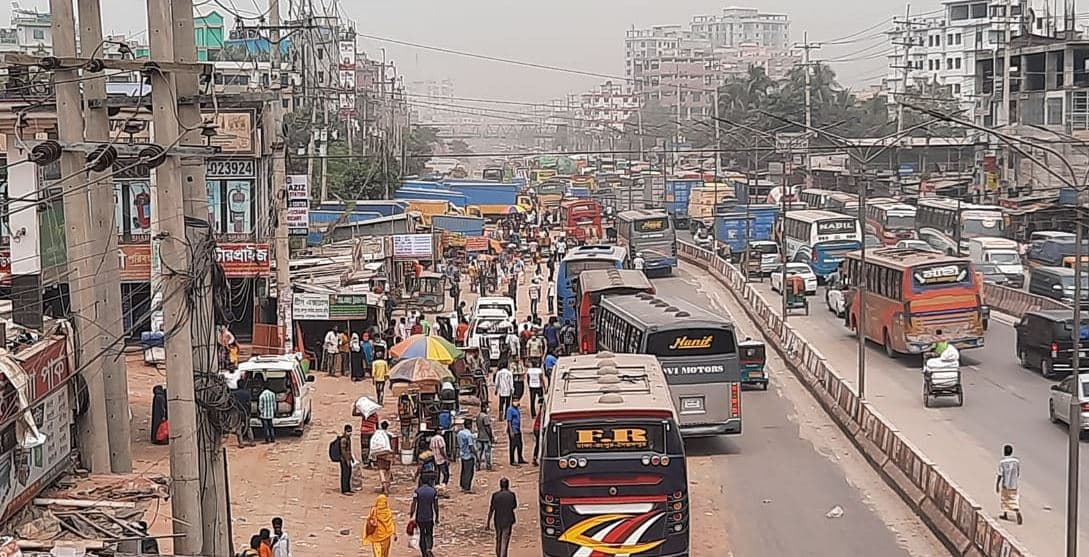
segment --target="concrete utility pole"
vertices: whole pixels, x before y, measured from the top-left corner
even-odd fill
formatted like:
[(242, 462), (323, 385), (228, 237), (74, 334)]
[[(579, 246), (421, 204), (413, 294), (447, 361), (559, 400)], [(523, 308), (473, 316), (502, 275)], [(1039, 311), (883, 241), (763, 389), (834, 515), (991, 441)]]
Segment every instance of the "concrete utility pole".
[[(808, 33), (806, 30), (803, 34), (804, 68), (804, 77), (805, 81), (804, 102), (806, 131), (805, 132), (807, 138), (812, 128), (812, 87), (811, 83), (812, 75), (812, 68), (810, 56), (810, 51), (821, 48), (819, 44), (810, 44), (808, 40)], [(804, 155), (804, 163), (807, 173), (811, 173), (811, 166), (810, 151), (807, 141), (807, 146)]]
[(266, 140), (271, 142), (272, 158), (272, 181), (273, 201), (276, 205), (277, 221), (274, 233), (274, 253), (276, 265), (276, 282), (278, 293), (278, 329), (283, 336), (283, 350), (285, 354), (293, 353), (292, 338), (292, 322), (288, 318), (293, 300), (293, 293), (290, 277), (290, 255), (289, 230), (287, 222), (288, 194), (286, 186), (286, 146), (283, 134), (283, 111), (280, 74), (282, 65), (281, 36), (279, 28), (281, 21), (279, 0), (269, 0), (270, 39), (272, 51), (271, 57), (273, 70), (272, 90), (277, 93), (275, 101), (270, 103), (271, 119), (265, 133)]
[(904, 57), (904, 62), (902, 66), (903, 77), (902, 79), (903, 83), (900, 95), (896, 100), (897, 104), (897, 145), (894, 149), (893, 156), (896, 166), (894, 170), (894, 178), (896, 186), (896, 190), (899, 194), (903, 194), (902, 178), (899, 169), (899, 156), (900, 152), (899, 148), (900, 136), (903, 132), (904, 126), (904, 108), (903, 97), (906, 96), (911, 68), (909, 56), (913, 43), (911, 31), (914, 27), (913, 23), (910, 19), (910, 3), (906, 6), (904, 23), (907, 34), (907, 40), (902, 42)]
[[(131, 440), (126, 362), (124, 358), (110, 356), (101, 359), (107, 420), (107, 432), (110, 450), (110, 467), (113, 473), (123, 474), (132, 472)], [(99, 337), (98, 350), (104, 349), (124, 334), (121, 308), (119, 263), (116, 257), (108, 256), (95, 263), (96, 328), (84, 331), (84, 342), (89, 342), (91, 335)], [(89, 178), (98, 183), (90, 189), (90, 239), (94, 241), (91, 253), (117, 253), (117, 229), (113, 183), (108, 171), (104, 173), (91, 172)], [(110, 142), (105, 73), (86, 74), (83, 79), (83, 92), (87, 102), (84, 108), (85, 137), (88, 142), (105, 143)], [(79, 40), (83, 56), (98, 58), (104, 50), (100, 0), (79, 0)]]
[[(81, 332), (77, 360), (87, 385), (90, 406), (78, 425), (80, 452), (83, 466), (95, 474), (111, 472), (111, 456), (109, 438), (109, 425), (103, 364), (113, 355), (107, 354), (95, 358), (102, 348), (93, 339), (99, 338), (96, 310), (97, 296), (95, 273), (100, 260), (112, 258), (117, 263), (115, 252), (94, 251), (104, 249), (91, 228), (89, 198), (80, 177), (86, 177), (84, 157), (79, 153), (66, 148), (60, 158), (66, 228), (67, 258), (70, 273), (68, 282), (75, 327)], [(84, 141), (84, 123), (81, 107), (79, 73), (77, 69), (59, 69), (55, 73), (59, 141), (66, 146)], [(50, 0), (50, 7), (55, 57), (74, 57), (76, 53), (75, 17), (71, 0)], [(110, 212), (114, 208), (111, 190)], [(119, 289), (119, 281), (112, 286)]]
[[(1081, 428), (1070, 425), (1068, 429), (1067, 511), (1066, 516), (1066, 557), (1078, 557), (1078, 531), (1080, 470)], [(1080, 208), (1075, 207), (1075, 288), (1073, 306), (1073, 319), (1074, 327), (1073, 338), (1072, 369), (1074, 394), (1080, 389), (1080, 354), (1082, 343), (1082, 303), (1084, 272), (1082, 257), (1084, 232), (1082, 216)], [(1072, 396), (1068, 413), (1071, 417), (1080, 416), (1082, 412), (1082, 397)]]
[[(187, 306), (188, 273), (191, 269), (184, 215), (185, 190), (182, 180), (182, 165), (169, 149), (179, 142), (179, 123), (176, 117), (178, 94), (174, 74), (152, 70), (151, 77), (154, 143), (168, 150), (161, 165), (156, 168), (157, 196), (155, 202), (159, 207), (160, 260), (163, 271), (163, 302), (168, 402), (170, 421), (170, 456), (172, 487), (172, 510), (175, 553), (195, 555), (203, 553), (203, 520), (194, 379), (194, 348), (186, 320), (193, 313)], [(163, 63), (176, 61), (173, 31), (174, 17), (192, 17), (192, 9), (184, 13), (172, 11), (172, 4), (158, 0), (148, 0), (148, 34), (152, 61)]]
[(1011, 27), (1010, 22), (1011, 18), (1012, 4), (1011, 0), (1006, 0), (1004, 7), (1003, 59), (1002, 78), (1002, 106), (1000, 110), (1002, 117), (1000, 125), (1007, 126), (1010, 124), (1010, 78), (1011, 50)]
[(719, 243), (715, 229), (717, 222), (719, 200), (718, 196), (719, 190), (719, 183), (722, 175), (721, 160), (722, 155), (721, 150), (721, 135), (719, 97), (719, 87), (717, 83), (713, 91), (715, 147), (714, 158), (715, 156), (715, 177), (714, 194), (710, 231), (712, 238), (712, 247), (715, 254), (719, 254)]

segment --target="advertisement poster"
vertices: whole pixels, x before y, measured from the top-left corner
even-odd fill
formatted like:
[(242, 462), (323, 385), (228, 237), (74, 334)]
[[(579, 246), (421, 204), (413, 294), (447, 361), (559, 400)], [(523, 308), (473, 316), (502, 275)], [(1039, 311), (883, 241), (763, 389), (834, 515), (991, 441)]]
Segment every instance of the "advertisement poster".
[(250, 234), (253, 230), (252, 202), (253, 182), (249, 180), (227, 180), (226, 184), (227, 214), (227, 234)]
[(247, 278), (268, 276), (270, 268), (269, 247), (266, 243), (223, 243), (216, 246), (216, 259), (222, 266), (227, 278)]
[(286, 219), (290, 236), (306, 236), (309, 232), (309, 215), (310, 193), (309, 177), (305, 175), (290, 175), (285, 178), (288, 192), (288, 206)]
[(151, 279), (151, 246), (149, 242), (140, 244), (126, 244), (119, 246), (119, 268), (122, 282), (145, 282)]
[(286, 184), (288, 192), (288, 202), (299, 201), (309, 203), (310, 194), (309, 181), (309, 177), (304, 174), (302, 175), (288, 175), (286, 178)]
[(393, 236), (393, 257), (396, 259), (423, 259), (430, 260), (433, 256), (433, 237), (429, 234), (399, 234)]
[(152, 197), (149, 182), (130, 182), (122, 185), (127, 188), (127, 205), (126, 224), (130, 235), (146, 235), (151, 233), (151, 209)]
[(219, 216), (223, 210), (222, 198), (220, 191), (223, 182), (216, 180), (207, 180), (208, 198), (209, 222), (213, 231), (219, 232), (223, 232), (223, 223)]
[(6, 520), (14, 512), (30, 501), (66, 463), (72, 450), (72, 440), (70, 434), (71, 416), (67, 389), (61, 389), (48, 396), (30, 411), (46, 440), (44, 444), (22, 454), (23, 458), (17, 461), (11, 451), (0, 455), (0, 521)]
[(355, 60), (356, 56), (355, 51), (355, 45), (353, 41), (341, 41), (338, 46), (339, 54), (339, 66), (341, 70), (353, 70), (355, 67)]

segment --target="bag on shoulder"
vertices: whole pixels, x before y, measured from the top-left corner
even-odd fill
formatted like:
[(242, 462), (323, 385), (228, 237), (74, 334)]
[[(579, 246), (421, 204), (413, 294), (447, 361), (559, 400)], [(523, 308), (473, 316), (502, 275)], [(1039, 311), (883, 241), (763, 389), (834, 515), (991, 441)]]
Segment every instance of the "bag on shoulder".
[(329, 446), (328, 452), (329, 456), (331, 462), (339, 463), (342, 458), (340, 443), (341, 438), (342, 437), (338, 436), (332, 440)]

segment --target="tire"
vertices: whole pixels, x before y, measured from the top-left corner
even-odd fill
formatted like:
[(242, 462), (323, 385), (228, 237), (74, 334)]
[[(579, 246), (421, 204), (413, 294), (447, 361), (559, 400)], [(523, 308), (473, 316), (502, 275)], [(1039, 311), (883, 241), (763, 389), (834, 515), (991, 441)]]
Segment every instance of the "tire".
[(924, 407), (928, 408), (931, 406), (930, 395), (929, 391), (925, 382), (924, 381), (923, 392), (923, 401)]
[(964, 404), (964, 395), (963, 388), (962, 388), (958, 390), (957, 397), (957, 406), (961, 408)]
[(897, 358), (898, 354), (891, 346), (889, 335), (886, 328), (883, 333), (883, 338), (884, 350), (887, 357), (892, 358)]
[(1018, 357), (1018, 361), (1021, 367), (1025, 369), (1029, 369), (1028, 360), (1028, 356), (1026, 351), (1022, 348), (1018, 348), (1017, 353)]
[(303, 425), (308, 425), (311, 423), (312, 419), (312, 403), (309, 409), (308, 407), (308, 411), (303, 423), (305, 424)]
[(762, 389), (763, 391), (767, 391), (768, 389), (768, 382), (764, 382), (762, 385)]
[(1048, 409), (1049, 420), (1052, 424), (1056, 424), (1060, 423), (1060, 421), (1055, 413), (1054, 408), (1054, 404), (1052, 400), (1049, 400)]
[(1045, 378), (1050, 379), (1054, 377), (1053, 365), (1050, 358), (1042, 358), (1040, 366), (1040, 371), (1041, 375)]

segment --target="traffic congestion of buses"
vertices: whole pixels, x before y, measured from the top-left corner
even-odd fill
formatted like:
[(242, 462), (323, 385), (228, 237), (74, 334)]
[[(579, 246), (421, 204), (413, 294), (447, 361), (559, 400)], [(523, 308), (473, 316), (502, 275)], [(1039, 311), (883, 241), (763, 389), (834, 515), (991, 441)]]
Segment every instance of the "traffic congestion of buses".
[[(481, 175), (494, 187), (511, 186), (508, 211), (546, 211), (554, 215), (552, 235), (561, 234), (571, 246), (556, 266), (555, 308), (560, 320), (576, 324), (578, 354), (561, 358), (553, 374), (542, 427), (539, 514), (545, 556), (616, 554), (688, 555), (689, 512), (684, 439), (743, 433), (743, 387), (768, 387), (764, 345), (741, 331), (731, 318), (657, 291), (653, 278), (671, 274), (678, 263), (678, 235), (735, 263), (750, 281), (768, 281), (788, 314), (809, 312), (810, 298), (820, 296), (848, 330), (883, 348), (889, 357), (922, 356), (926, 396), (949, 394), (963, 405), (959, 352), (985, 347), (989, 316), (984, 284), (995, 283), (1066, 303), (1073, 299), (1076, 250), (1071, 232), (1013, 225), (1009, 208), (943, 197), (870, 197), (862, 206), (854, 193), (802, 187), (786, 188), (740, 175), (715, 176), (696, 171), (667, 177), (644, 163), (572, 157), (539, 157), (488, 166)], [(1060, 332), (1073, 330), (1071, 314), (1041, 311), (1022, 316), (1014, 358), (1052, 378), (1071, 371), (1072, 342)], [(463, 216), (480, 219), (480, 229), (495, 210), (470, 210)], [(446, 233), (444, 215), (432, 215), (431, 226)], [(1085, 404), (1081, 427), (1089, 426), (1089, 404)], [(466, 190), (458, 181), (447, 181), (445, 188)], [(1081, 338), (1089, 340), (1089, 327), (1081, 325)]]

